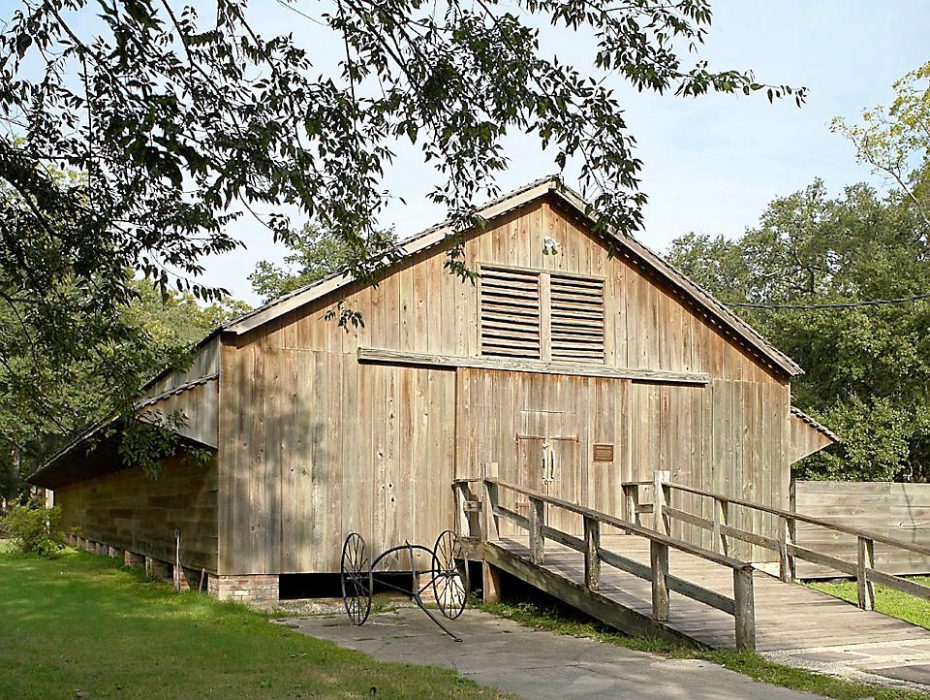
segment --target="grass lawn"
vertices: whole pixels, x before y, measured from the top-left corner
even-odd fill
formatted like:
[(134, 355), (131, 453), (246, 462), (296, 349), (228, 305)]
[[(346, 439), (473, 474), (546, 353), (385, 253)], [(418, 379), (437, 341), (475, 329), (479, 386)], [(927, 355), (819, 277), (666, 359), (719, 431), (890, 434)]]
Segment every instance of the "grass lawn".
[(68, 698), (83, 690), (91, 697), (127, 697), (170, 698), (208, 696), (225, 698), (376, 697), (500, 697), (500, 693), (479, 686), (445, 669), (382, 662), (324, 641), (312, 639), (270, 622), (267, 616), (230, 603), (221, 603), (197, 593), (175, 594), (167, 583), (146, 581), (140, 572), (120, 568), (115, 561), (69, 549), (60, 559), (48, 560), (8, 552), (0, 554), (0, 698)]
[[(885, 614), (896, 617), (917, 625), (930, 629), (930, 602), (881, 585), (875, 585), (875, 609)], [(826, 583), (810, 583), (810, 587), (814, 588), (851, 602), (857, 602), (857, 589), (855, 580)], [(930, 587), (930, 577), (908, 577), (912, 581)]]
[(762, 682), (817, 694), (841, 700), (854, 700), (868, 698), (875, 700), (930, 700), (930, 695), (852, 682), (771, 662), (754, 653), (730, 651), (705, 651), (656, 639), (623, 635), (592, 620), (571, 609), (557, 605), (511, 604), (481, 605), (486, 611), (507, 617), (519, 623), (567, 635), (593, 638), (603, 642), (675, 658), (697, 658), (713, 662)]

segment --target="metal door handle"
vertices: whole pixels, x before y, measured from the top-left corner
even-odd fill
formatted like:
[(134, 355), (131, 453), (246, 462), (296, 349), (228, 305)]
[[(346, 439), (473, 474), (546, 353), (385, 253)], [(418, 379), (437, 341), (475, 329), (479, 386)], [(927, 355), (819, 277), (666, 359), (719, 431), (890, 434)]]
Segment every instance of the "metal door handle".
[(545, 485), (554, 481), (555, 459), (555, 453), (553, 447), (548, 442), (543, 444), (543, 476), (542, 480)]

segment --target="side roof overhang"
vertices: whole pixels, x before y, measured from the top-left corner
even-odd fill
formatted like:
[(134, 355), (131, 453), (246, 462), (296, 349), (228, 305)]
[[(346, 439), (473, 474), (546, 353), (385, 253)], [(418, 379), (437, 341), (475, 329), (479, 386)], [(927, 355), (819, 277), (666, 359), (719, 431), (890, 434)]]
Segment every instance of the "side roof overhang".
[(789, 463), (793, 463), (841, 441), (839, 437), (823, 425), (793, 405), (790, 410), (790, 448)]
[[(117, 415), (110, 415), (77, 435), (72, 440), (46, 460), (28, 478), (29, 483), (48, 489), (55, 489), (71, 483), (118, 471), (124, 467), (120, 449), (126, 419)], [(135, 406), (136, 420), (151, 420), (150, 411), (158, 408), (160, 403), (188, 392), (195, 391), (217, 380), (217, 375), (213, 374), (181, 385), (159, 395), (138, 402)], [(187, 430), (182, 426), (177, 430), (179, 448), (216, 449), (216, 441)]]
[[(616, 253), (630, 256), (699, 307), (711, 322), (731, 333), (778, 371), (789, 377), (803, 374), (802, 368), (789, 357), (780, 351), (708, 291), (692, 281), (657, 254), (631, 235), (610, 231), (606, 235), (608, 245)], [(543, 198), (550, 197), (593, 228), (597, 222), (592, 207), (580, 195), (564, 185), (558, 177), (551, 176), (537, 180), (477, 208), (476, 214), (479, 220), (489, 222)], [(293, 311), (329, 295), (336, 295), (356, 280), (349, 272), (338, 272), (261, 306), (224, 326), (221, 332), (239, 336), (244, 335)], [(392, 264), (396, 264), (411, 256), (443, 243), (450, 237), (460, 233), (447, 221), (399, 242), (399, 260), (395, 258)]]

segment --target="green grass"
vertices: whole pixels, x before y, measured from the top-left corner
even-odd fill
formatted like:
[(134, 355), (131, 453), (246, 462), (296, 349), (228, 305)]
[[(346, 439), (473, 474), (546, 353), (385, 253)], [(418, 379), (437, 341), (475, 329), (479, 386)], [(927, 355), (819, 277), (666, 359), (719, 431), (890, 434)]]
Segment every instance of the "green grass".
[(58, 559), (48, 560), (8, 552), (0, 555), (0, 698), (74, 698), (78, 689), (96, 697), (182, 698), (186, 697), (287, 698), (312, 697), (500, 697), (500, 693), (479, 686), (446, 669), (377, 662), (369, 656), (314, 639), (270, 622), (267, 616), (232, 603), (221, 603), (196, 593), (176, 594), (166, 583), (147, 581), (138, 571), (122, 569), (112, 560), (70, 550)]
[[(920, 599), (914, 596), (880, 585), (875, 585), (875, 609), (882, 613), (899, 618), (911, 623), (930, 629), (930, 601)], [(855, 581), (843, 581), (826, 583), (810, 583), (810, 587), (827, 593), (851, 602), (857, 602), (857, 589)], [(930, 587), (930, 577), (908, 577), (912, 581)]]
[(930, 695), (921, 693), (858, 683), (771, 662), (754, 653), (748, 652), (701, 650), (655, 638), (628, 636), (601, 625), (570, 609), (555, 605), (516, 604), (499, 603), (479, 606), (490, 613), (506, 617), (525, 625), (571, 636), (586, 637), (640, 651), (654, 653), (673, 658), (693, 658), (707, 660), (765, 683), (801, 691), (805, 691), (840, 700), (856, 700), (862, 698), (872, 698), (876, 700), (929, 700)]

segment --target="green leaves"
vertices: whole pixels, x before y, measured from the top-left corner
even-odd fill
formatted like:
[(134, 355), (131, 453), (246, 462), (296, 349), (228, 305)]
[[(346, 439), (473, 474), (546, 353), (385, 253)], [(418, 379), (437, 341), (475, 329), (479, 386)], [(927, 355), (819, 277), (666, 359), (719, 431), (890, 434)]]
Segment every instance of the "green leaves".
[[(761, 332), (807, 371), (792, 383), (793, 402), (839, 434), (842, 444), (804, 460), (797, 472), (805, 477), (871, 480), (930, 478), (930, 347), (926, 331), (930, 324), (930, 301), (920, 301), (908, 304), (837, 309), (799, 310), (736, 309)], [(930, 290), (930, 248), (919, 232), (919, 219), (905, 196), (897, 195), (882, 201), (866, 184), (847, 187), (840, 197), (830, 198), (819, 180), (804, 190), (773, 201), (761, 215), (759, 225), (735, 241), (691, 234), (674, 241), (670, 260), (725, 301), (749, 301), (766, 304), (822, 304), (907, 296)]]
[(56, 557), (65, 548), (64, 535), (61, 523), (61, 510), (59, 506), (48, 508), (37, 502), (22, 505), (16, 505), (0, 519), (0, 531), (12, 536), (16, 545), (22, 552), (52, 558)]
[(831, 123), (831, 131), (844, 135), (856, 148), (858, 160), (867, 164), (876, 172), (883, 174), (904, 195), (920, 217), (920, 227), (924, 238), (930, 237), (930, 194), (926, 185), (930, 180), (927, 169), (930, 150), (930, 61), (893, 83), (895, 97), (889, 107), (880, 106), (863, 111), (859, 124), (850, 123), (838, 116)]
[[(378, 221), (391, 194), (384, 191), (384, 172), (394, 162), (397, 139), (409, 140), (435, 169), (436, 183), (428, 197), (447, 211), (454, 228), (472, 225), (473, 204), (497, 193), (496, 179), (509, 163), (503, 140), (508, 132), (534, 133), (560, 170), (577, 165), (577, 179), (595, 205), (602, 226), (626, 233), (641, 226), (640, 162), (619, 101), (603, 80), (613, 73), (639, 89), (688, 95), (771, 90), (770, 98), (804, 93), (763, 84), (745, 71), (712, 69), (697, 56), (711, 19), (708, 0), (640, 0), (627, 4), (582, 0), (518, 0), (513, 8), (486, 1), (427, 3), (416, 0), (374, 3), (351, 0), (310, 4), (310, 20), (333, 34), (341, 51), (335, 70), (320, 74), (320, 53), (331, 46), (298, 45), (291, 34), (262, 37), (248, 20), (249, 12), (281, 11), (301, 23), (296, 6), (220, 0), (208, 18), (175, 1), (40, 0), (21, 3), (0, 26), (0, 267), (4, 325), (0, 330), (0, 375), (6, 362), (10, 406), (33, 385), (45, 403), (41, 415), (66, 431), (88, 413), (50, 385), (54, 375), (39, 349), (70, 372), (64, 382), (81, 382), (133, 344), (142, 357), (151, 338), (123, 321), (138, 293), (132, 280), (145, 277), (170, 302), (172, 287), (205, 302), (218, 302), (226, 291), (199, 283), (203, 260), (240, 245), (228, 232), (230, 223), (255, 211), (276, 212), (261, 218), (271, 238), (286, 239), (293, 227), (282, 211), (295, 212), (322, 236), (311, 236), (288, 271), (261, 265), (252, 281), (268, 297), (343, 264), (359, 279), (372, 279), (393, 253)], [(537, 25), (552, 24), (566, 41), (594, 41), (594, 66), (566, 65), (540, 45)], [(447, 268), (467, 281), (470, 272), (454, 247)], [(115, 381), (93, 385), (117, 393), (101, 403), (127, 405)], [(114, 371), (127, 387), (135, 388), (131, 372)], [(348, 313), (339, 314), (344, 323), (362, 322)], [(3, 436), (16, 441), (16, 429)]]
[[(266, 302), (299, 289), (336, 272), (355, 268), (363, 275), (376, 273), (384, 263), (394, 259), (390, 252), (397, 239), (392, 231), (377, 231), (365, 238), (358, 236), (349, 241), (341, 240), (332, 232), (307, 224), (299, 232), (289, 232), (285, 241), (292, 251), (285, 259), (284, 268), (268, 261), (260, 261), (249, 278), (253, 289)], [(356, 264), (359, 259), (367, 262), (363, 267)], [(355, 326), (361, 322), (360, 316), (357, 321), (349, 321)]]

